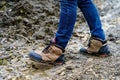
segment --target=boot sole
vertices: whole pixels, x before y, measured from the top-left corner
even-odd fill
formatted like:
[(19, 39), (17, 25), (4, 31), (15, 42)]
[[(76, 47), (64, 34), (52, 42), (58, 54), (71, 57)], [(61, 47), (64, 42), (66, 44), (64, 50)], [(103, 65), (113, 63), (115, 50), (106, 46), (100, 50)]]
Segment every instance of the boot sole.
[(103, 54), (96, 53), (92, 53), (84, 52), (78, 51), (84, 55), (90, 55), (100, 57), (104, 58), (105, 57), (109, 57), (113, 55), (111, 53), (107, 54), (103, 53)]
[(55, 65), (53, 66), (62, 65), (66, 63), (64, 62), (54, 62), (41, 60), (37, 60), (29, 56), (29, 58), (33, 61), (44, 64)]

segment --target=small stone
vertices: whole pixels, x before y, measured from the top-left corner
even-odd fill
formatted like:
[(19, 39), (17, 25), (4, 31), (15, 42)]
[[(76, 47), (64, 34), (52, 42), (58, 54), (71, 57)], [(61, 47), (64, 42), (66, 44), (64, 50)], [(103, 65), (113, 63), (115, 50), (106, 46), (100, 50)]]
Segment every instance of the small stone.
[(71, 64), (72, 65), (67, 65), (66, 68), (68, 70), (73, 70), (74, 68), (75, 67)]
[(93, 58), (89, 58), (89, 60), (88, 58), (86, 62), (88, 63), (93, 61)]
[(65, 72), (63, 72), (59, 75), (61, 76), (65, 75)]
[(72, 60), (70, 60), (65, 63), (67, 64), (71, 64), (72, 62)]
[(61, 74), (64, 70), (65, 72), (65, 68), (64, 67), (59, 70), (55, 72), (57, 73), (55, 74)]
[(14, 64), (18, 61), (18, 58), (14, 58), (14, 59), (10, 61)]
[(18, 78), (14, 77), (10, 80), (18, 80), (16, 79)]
[(6, 67), (6, 70), (10, 72), (14, 70), (12, 67)]
[(26, 77), (25, 75), (26, 80), (31, 80), (31, 76), (27, 75)]
[(118, 40), (117, 39), (116, 44), (120, 44), (120, 40)]

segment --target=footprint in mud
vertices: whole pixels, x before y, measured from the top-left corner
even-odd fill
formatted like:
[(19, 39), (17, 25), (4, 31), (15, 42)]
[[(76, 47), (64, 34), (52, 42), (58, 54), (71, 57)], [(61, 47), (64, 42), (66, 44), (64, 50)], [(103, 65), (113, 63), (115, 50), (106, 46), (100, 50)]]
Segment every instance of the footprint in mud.
[(48, 75), (48, 71), (54, 67), (54, 65), (45, 64), (33, 61), (30, 60), (30, 64), (28, 65), (31, 65), (30, 69), (26, 72), (24, 73), (27, 75), (31, 76), (32, 80), (41, 80), (44, 79), (42, 80), (46, 79), (46, 80), (50, 78), (49, 73)]

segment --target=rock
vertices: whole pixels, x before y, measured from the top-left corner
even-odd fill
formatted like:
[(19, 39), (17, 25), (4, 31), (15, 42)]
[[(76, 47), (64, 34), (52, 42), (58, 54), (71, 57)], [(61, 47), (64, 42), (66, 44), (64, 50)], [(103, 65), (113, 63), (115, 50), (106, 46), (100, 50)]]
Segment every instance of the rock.
[(14, 70), (14, 68), (12, 67), (6, 67), (6, 70), (10, 72)]
[(93, 58), (88, 58), (86, 62), (87, 63), (89, 63), (93, 61)]
[(118, 40), (117, 39), (116, 44), (120, 44), (120, 40)]
[(56, 75), (60, 74), (66, 70), (64, 67), (62, 68), (59, 70), (58, 70), (54, 73), (58, 74)]
[(64, 67), (68, 70), (73, 70), (75, 67), (71, 64), (67, 65)]
[(60, 75), (60, 76), (64, 76), (65, 74), (65, 72), (61, 72)]
[(26, 75), (25, 78), (27, 80), (32, 80), (31, 76), (30, 75)]

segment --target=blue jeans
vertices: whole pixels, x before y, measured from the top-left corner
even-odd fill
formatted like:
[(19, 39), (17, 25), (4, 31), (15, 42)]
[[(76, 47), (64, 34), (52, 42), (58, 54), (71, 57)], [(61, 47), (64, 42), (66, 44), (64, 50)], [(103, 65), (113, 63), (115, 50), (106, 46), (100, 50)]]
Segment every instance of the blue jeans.
[(59, 23), (58, 30), (56, 33), (55, 40), (56, 40), (56, 44), (64, 48), (65, 48), (72, 34), (74, 26), (76, 20), (77, 6), (79, 7), (83, 14), (88, 24), (90, 30), (91, 36), (98, 38), (102, 40), (105, 40), (105, 36), (104, 32), (102, 28), (101, 21), (97, 10), (95, 6), (92, 1), (93, 0), (60, 0), (60, 19)]

